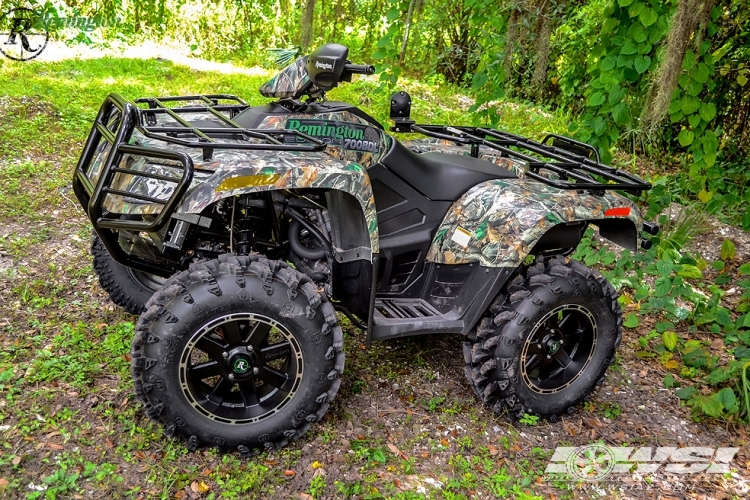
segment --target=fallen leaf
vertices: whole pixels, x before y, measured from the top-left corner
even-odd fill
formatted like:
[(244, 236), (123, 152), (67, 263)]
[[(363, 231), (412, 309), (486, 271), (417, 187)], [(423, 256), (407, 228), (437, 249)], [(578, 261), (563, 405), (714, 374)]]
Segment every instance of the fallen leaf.
[(18, 455), (13, 458), (11, 462), (14, 465), (19, 465), (21, 462), (23, 458), (21, 455)]
[(388, 443), (387, 446), (390, 451), (395, 455), (399, 455), (400, 453), (400, 451), (395, 445)]
[(274, 466), (278, 464), (278, 461), (274, 460), (265, 460), (262, 462), (266, 465), (270, 466)]
[(50, 448), (54, 450), (63, 450), (64, 448), (63, 446), (55, 443), (49, 443), (46, 445)]
[(419, 455), (423, 458), (428, 458), (428, 453), (424, 452)]
[(512, 448), (512, 450), (516, 452), (519, 452), (523, 449), (518, 445), (514, 445)]
[(109, 437), (108, 436), (105, 440), (105, 444), (108, 449), (112, 449), (113, 447), (113, 443)]
[(209, 476), (213, 471), (210, 469), (206, 468), (202, 473), (203, 476)]
[(394, 478), (393, 482), (395, 487), (401, 489), (401, 483), (399, 479), (395, 478)]
[(448, 440), (446, 439), (442, 439), (441, 442), (442, 445), (448, 447), (450, 444)]
[(49, 439), (58, 435), (61, 435), (61, 432), (58, 431), (54, 431), (49, 433), (44, 437), (47, 439)]
[(175, 494), (175, 498), (180, 499), (184, 498), (186, 495), (185, 490), (181, 490), (176, 493)]
[(321, 468), (323, 465), (321, 462), (316, 460), (312, 463), (312, 467), (314, 470), (317, 469)]
[(302, 500), (314, 500), (314, 497), (307, 493), (303, 493), (305, 492), (299, 494), (299, 499)]
[(4, 478), (0, 478), (0, 489), (4, 489), (9, 483), (9, 482), (6, 478), (2, 477)]
[(290, 470), (288, 469), (284, 471), (284, 475), (287, 477), (292, 477), (296, 475), (296, 473), (294, 470)]
[(607, 426), (607, 425), (593, 418), (588, 418), (584, 417), (583, 419), (587, 426), (594, 428), (602, 428)]
[(618, 388), (620, 387), (615, 387), (611, 390), (613, 390), (613, 393), (618, 393), (620, 389)]
[(357, 440), (364, 440), (367, 438), (363, 435), (359, 434), (357, 436)]
[(208, 493), (207, 492), (211, 489), (209, 485), (203, 481), (201, 481), (198, 485), (199, 492), (202, 494)]
[(537, 476), (539, 477), (536, 477), (535, 482), (540, 485), (543, 484), (543, 478), (541, 476)]
[(664, 363), (664, 367), (669, 370), (674, 370), (678, 368), (678, 362), (674, 360), (670, 360)]
[(499, 450), (496, 446), (492, 445), (488, 445), (488, 448), (492, 456), (495, 456), (499, 454)]
[(136, 457), (140, 459), (141, 460), (145, 460), (146, 458), (146, 456), (144, 452), (140, 450), (139, 450), (135, 452)]
[(564, 421), (563, 426), (565, 430), (570, 436), (574, 436), (577, 434), (577, 430), (574, 427), (574, 426)]

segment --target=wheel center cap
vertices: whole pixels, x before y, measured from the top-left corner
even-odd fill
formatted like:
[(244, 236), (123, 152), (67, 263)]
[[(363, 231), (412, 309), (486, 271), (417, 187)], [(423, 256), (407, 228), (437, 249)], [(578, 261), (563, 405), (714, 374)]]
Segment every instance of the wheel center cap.
[(244, 374), (250, 370), (251, 365), (249, 360), (243, 357), (238, 357), (234, 359), (232, 366), (234, 372), (238, 374)]
[(559, 350), (560, 346), (561, 345), (559, 341), (555, 340), (552, 340), (547, 343), (547, 347), (550, 354), (554, 354)]

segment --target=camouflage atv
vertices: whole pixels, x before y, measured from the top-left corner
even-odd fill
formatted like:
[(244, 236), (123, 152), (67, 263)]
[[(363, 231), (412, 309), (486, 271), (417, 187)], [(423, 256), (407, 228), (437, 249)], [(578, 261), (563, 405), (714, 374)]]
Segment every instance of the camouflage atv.
[(602, 164), (595, 147), (553, 134), (539, 142), (491, 128), (415, 124), (410, 118), (410, 96), (400, 91), (391, 101), (392, 132), (420, 133), (426, 138), (400, 143), (375, 119), (350, 104), (325, 100), (325, 92), (356, 75), (374, 73), (374, 67), (349, 63), (347, 47), (331, 43), (294, 62), (259, 90), (274, 102), (253, 108), (231, 94), (139, 99), (131, 103), (112, 93), (102, 106), (75, 172), (73, 187), (94, 228), (94, 266), (113, 301), (140, 315), (132, 348), (132, 372), (136, 391), (150, 417), (163, 423), (167, 434), (183, 436), (191, 450), (207, 445), (248, 454), (254, 449), (279, 447), (300, 436), (324, 416), (339, 388), (344, 367), (343, 336), (336, 311), (343, 313), (373, 341), (427, 333), (464, 335), (465, 375), (478, 398), (495, 411), (517, 417), (529, 412), (550, 420), (570, 412), (600, 384), (621, 340), (622, 315), (615, 290), (598, 272), (568, 258), (591, 223), (598, 227), (601, 236), (632, 250), (651, 244), (640, 232), (656, 234), (658, 227), (643, 220), (636, 205), (617, 191), (637, 193), (651, 187), (635, 176)]

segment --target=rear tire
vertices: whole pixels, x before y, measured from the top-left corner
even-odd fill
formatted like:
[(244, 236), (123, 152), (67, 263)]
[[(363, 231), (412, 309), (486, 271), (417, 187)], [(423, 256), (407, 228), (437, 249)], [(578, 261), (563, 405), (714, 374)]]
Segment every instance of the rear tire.
[(146, 304), (153, 294), (161, 288), (167, 279), (161, 277), (126, 267), (118, 263), (111, 257), (98, 236), (94, 235), (92, 240), (91, 251), (93, 258), (93, 266), (102, 288), (106, 291), (113, 303), (122, 308), (128, 313), (136, 315), (141, 314), (145, 309)]
[(621, 341), (622, 329), (622, 313), (615, 290), (600, 273), (576, 261), (567, 262), (560, 256), (545, 261), (538, 258), (536, 263), (516, 276), (497, 297), (476, 329), (464, 344), (467, 376), (474, 391), (484, 403), (498, 413), (507, 412), (518, 419), (526, 413), (553, 420), (560, 415), (574, 412), (576, 404), (588, 398), (597, 385), (603, 382), (606, 370), (615, 361), (615, 352)]
[(222, 255), (218, 259), (191, 265), (190, 269), (170, 278), (163, 289), (154, 295), (137, 325), (131, 353), (131, 369), (137, 394), (145, 406), (147, 415), (163, 424), (166, 434), (184, 438), (190, 450), (208, 446), (237, 451), (244, 455), (257, 448), (276, 449), (303, 435), (312, 423), (321, 420), (338, 390), (344, 366), (343, 335), (332, 305), (309, 278), (283, 263), (255, 256), (241, 257)]

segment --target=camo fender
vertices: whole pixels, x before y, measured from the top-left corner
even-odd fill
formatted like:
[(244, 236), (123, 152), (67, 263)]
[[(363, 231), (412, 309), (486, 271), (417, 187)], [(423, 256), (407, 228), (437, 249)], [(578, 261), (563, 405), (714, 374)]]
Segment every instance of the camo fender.
[(213, 203), (225, 198), (248, 193), (277, 190), (304, 188), (316, 188), (338, 190), (348, 193), (355, 197), (362, 208), (371, 242), (371, 249), (374, 254), (379, 251), (376, 209), (370, 181), (365, 169), (357, 164), (338, 161), (325, 154), (290, 155), (286, 154), (270, 155), (271, 154), (255, 155), (246, 154), (232, 161), (224, 159), (213, 175), (192, 188), (186, 195), (176, 213), (200, 213)]
[(438, 229), (427, 255), (427, 260), (444, 264), (460, 264), (476, 262), (489, 267), (516, 267), (521, 264), (539, 239), (550, 229), (558, 223), (605, 219), (605, 211), (611, 208), (629, 208), (628, 214), (616, 218), (631, 220), (638, 232), (642, 229), (643, 221), (635, 204), (621, 195), (608, 191), (602, 196), (579, 192), (562, 190), (528, 179), (520, 179), (512, 181), (498, 180), (488, 181), (477, 185), (468, 191), (452, 205)]

